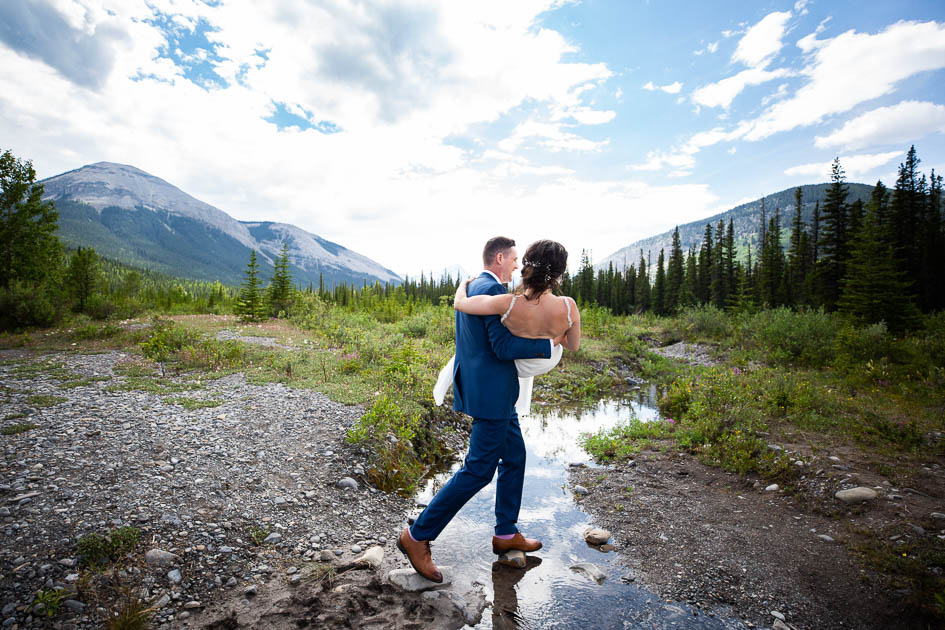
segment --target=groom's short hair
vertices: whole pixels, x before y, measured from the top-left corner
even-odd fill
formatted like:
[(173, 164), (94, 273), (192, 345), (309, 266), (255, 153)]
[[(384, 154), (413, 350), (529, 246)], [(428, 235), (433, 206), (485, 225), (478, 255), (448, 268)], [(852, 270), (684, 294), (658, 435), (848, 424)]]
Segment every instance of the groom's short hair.
[(483, 262), (485, 267), (491, 266), (494, 262), (497, 254), (507, 252), (510, 248), (515, 247), (515, 240), (501, 236), (490, 238), (485, 245), (483, 252)]

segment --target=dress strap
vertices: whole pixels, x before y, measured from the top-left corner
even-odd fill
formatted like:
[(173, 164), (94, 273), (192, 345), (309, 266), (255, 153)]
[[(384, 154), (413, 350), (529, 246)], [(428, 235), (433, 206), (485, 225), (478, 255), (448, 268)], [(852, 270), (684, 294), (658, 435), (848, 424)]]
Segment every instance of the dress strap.
[(504, 314), (500, 317), (500, 322), (504, 322), (510, 313), (514, 305), (515, 301), (519, 295), (513, 295), (508, 308)]
[(571, 300), (566, 297), (565, 297), (567, 312), (568, 328), (570, 329), (571, 328), (573, 324), (571, 316), (570, 307), (570, 301)]

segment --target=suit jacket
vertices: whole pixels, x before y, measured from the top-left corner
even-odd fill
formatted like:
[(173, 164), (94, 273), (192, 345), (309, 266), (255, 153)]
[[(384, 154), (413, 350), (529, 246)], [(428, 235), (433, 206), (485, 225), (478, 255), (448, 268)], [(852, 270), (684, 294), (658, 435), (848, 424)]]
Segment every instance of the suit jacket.
[[(513, 416), (515, 403), (519, 394), (519, 384), (514, 359), (527, 358), (549, 358), (552, 344), (546, 339), (527, 339), (513, 336), (501, 322), (498, 315), (483, 316), (471, 315), (456, 311), (456, 356), (453, 375), (454, 409), (476, 418), (493, 419), (507, 419)], [(506, 288), (487, 273), (483, 273), (467, 286), (467, 296), (506, 294)]]

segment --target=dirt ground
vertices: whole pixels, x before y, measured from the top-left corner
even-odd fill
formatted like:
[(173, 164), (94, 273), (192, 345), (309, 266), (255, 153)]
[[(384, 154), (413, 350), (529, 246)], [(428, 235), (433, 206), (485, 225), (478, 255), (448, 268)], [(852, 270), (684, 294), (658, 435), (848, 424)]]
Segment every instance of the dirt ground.
[[(907, 589), (896, 590), (885, 576), (869, 569), (856, 550), (868, 531), (907, 549), (918, 540), (945, 550), (945, 522), (930, 517), (945, 507), (945, 471), (940, 463), (924, 467), (915, 488), (895, 488), (889, 480), (863, 470), (860, 462), (828, 453), (817, 457), (797, 455), (806, 464), (796, 494), (768, 488), (768, 483), (706, 467), (687, 454), (646, 450), (633, 461), (616, 467), (574, 469), (570, 483), (585, 485), (591, 493), (579, 500), (601, 525), (611, 529), (619, 553), (637, 573), (637, 580), (667, 598), (710, 609), (722, 605), (754, 624), (766, 627), (776, 623), (778, 612), (795, 629), (848, 628), (931, 628), (916, 613)], [(877, 499), (850, 507), (833, 497), (837, 490), (857, 486), (876, 488)]]

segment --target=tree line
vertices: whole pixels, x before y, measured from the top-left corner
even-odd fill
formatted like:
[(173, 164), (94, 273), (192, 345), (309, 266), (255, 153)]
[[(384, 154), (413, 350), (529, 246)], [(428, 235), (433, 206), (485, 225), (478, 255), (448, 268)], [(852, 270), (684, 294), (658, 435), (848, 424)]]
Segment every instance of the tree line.
[(891, 191), (878, 180), (867, 203), (857, 200), (848, 204), (845, 174), (838, 158), (834, 160), (823, 206), (818, 201), (809, 224), (802, 219), (802, 189), (796, 188), (793, 209), (784, 214), (781, 208), (766, 209), (762, 200), (759, 233), (760, 251), (752, 251), (750, 242), (742, 256), (737, 248), (732, 221), (707, 224), (700, 247), (683, 252), (676, 227), (668, 257), (662, 249), (652, 270), (641, 252), (639, 262), (624, 269), (595, 270), (590, 256), (585, 250), (577, 273), (564, 279), (561, 290), (584, 303), (596, 303), (618, 314), (651, 312), (666, 316), (688, 306), (709, 305), (730, 311), (782, 306), (843, 312), (861, 325), (884, 321), (890, 330), (901, 331), (917, 325), (920, 314), (945, 308), (945, 224), (942, 205), (942, 177), (933, 170), (928, 178), (918, 170), (919, 160), (914, 145), (899, 168), (896, 184)]

